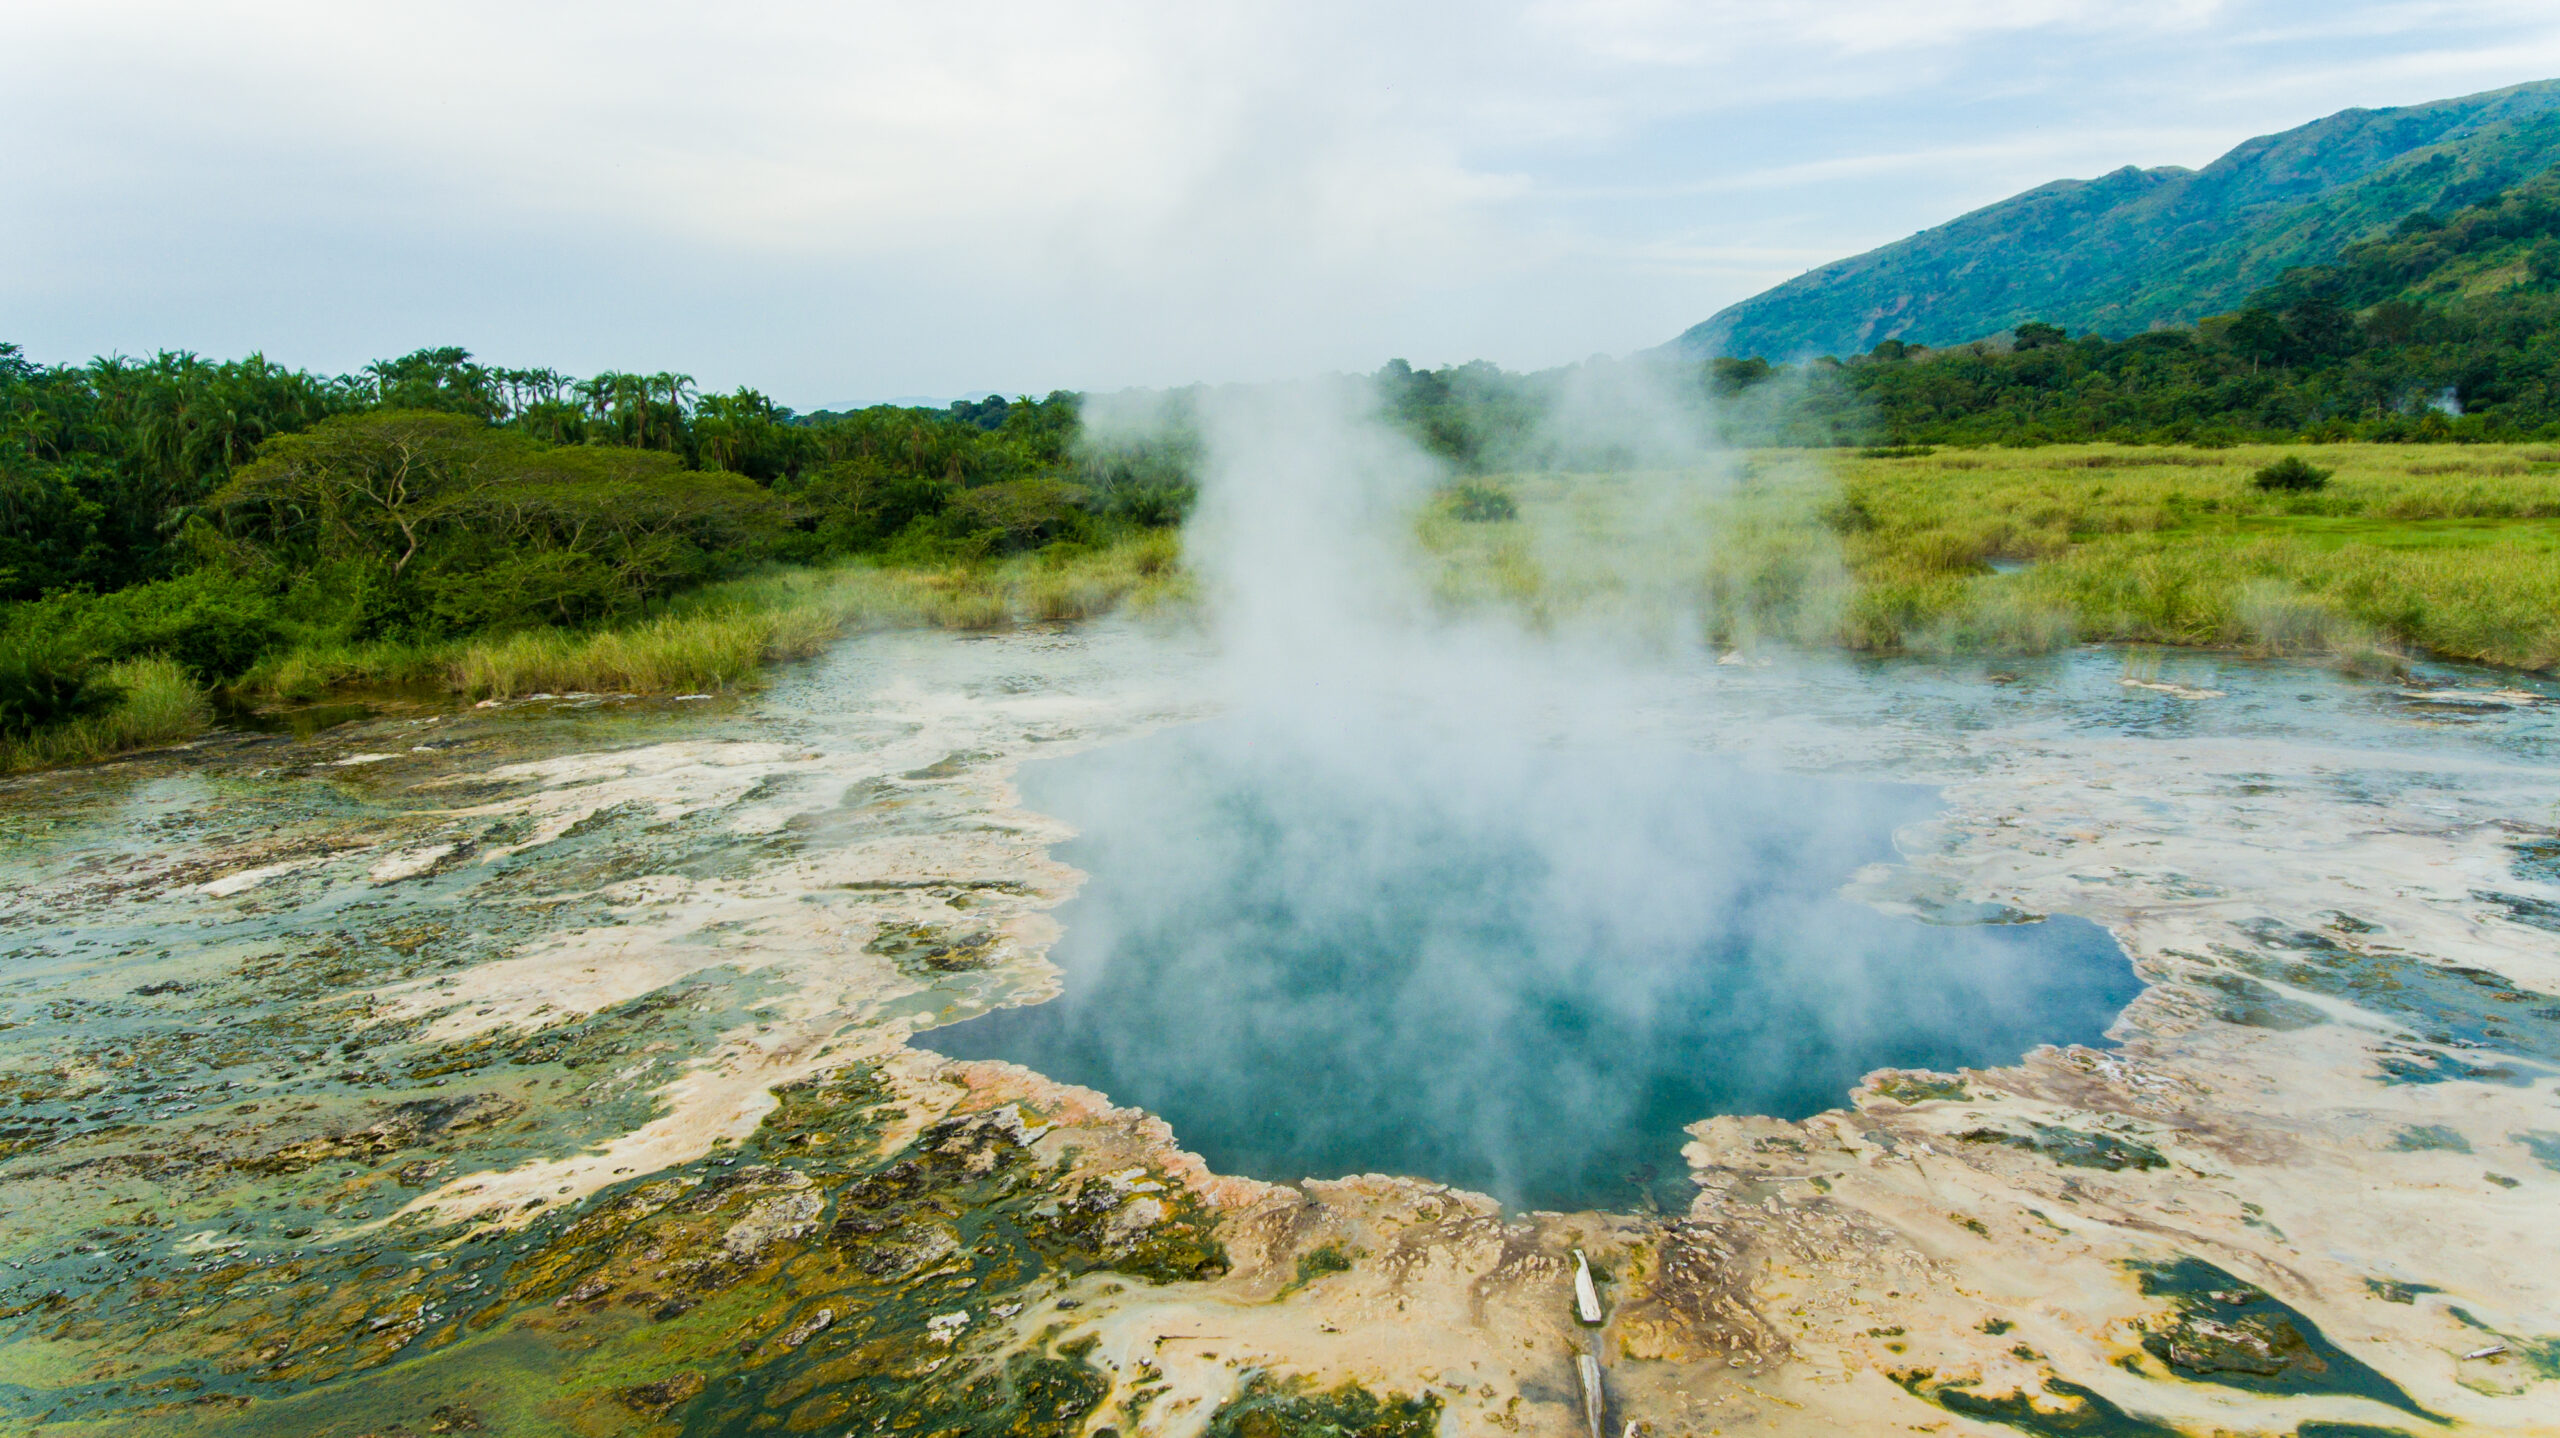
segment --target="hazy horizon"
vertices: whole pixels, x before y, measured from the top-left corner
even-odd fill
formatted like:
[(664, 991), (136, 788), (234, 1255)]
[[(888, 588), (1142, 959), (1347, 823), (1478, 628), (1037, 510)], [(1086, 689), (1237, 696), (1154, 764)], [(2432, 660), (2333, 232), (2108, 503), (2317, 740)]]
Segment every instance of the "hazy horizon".
[(20, 16), (0, 76), (52, 132), (0, 167), (0, 336), (47, 363), (173, 347), (339, 372), (426, 345), (463, 344), (492, 364), (691, 372), (708, 392), (748, 383), (801, 410), (905, 396), (1214, 383), (1483, 358), (1523, 370), (1648, 347), (1767, 285), (2052, 179), (2211, 159), (2240, 141), (2351, 107), (2416, 103), (2560, 74), (2560, 15), (2522, 3), (2171, 3), (2134, 12), (2080, 0), (1984, 0), (1934, 7), (1541, 0), (1502, 7), (1181, 7), (1135, 0), (1068, 13), (1006, 2), (938, 9), (781, 3), (744, 14), (662, 5), (460, 6), (393, 15), (306, 4), (105, 3)]

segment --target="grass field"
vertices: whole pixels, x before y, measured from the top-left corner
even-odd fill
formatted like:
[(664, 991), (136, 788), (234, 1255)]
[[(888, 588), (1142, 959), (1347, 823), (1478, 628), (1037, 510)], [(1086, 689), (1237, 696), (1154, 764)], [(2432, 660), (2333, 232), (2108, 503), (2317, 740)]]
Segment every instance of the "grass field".
[[(2538, 671), (2560, 669), (2560, 446), (2339, 445), (2225, 448), (2071, 446), (1856, 457), (1828, 451), (1761, 451), (1699, 473), (1507, 476), (1519, 518), (1473, 523), (1437, 509), (1417, 527), (1435, 595), (1446, 608), (1508, 608), (1542, 628), (1589, 622), (1703, 637), (1721, 646), (1776, 642), (1880, 652), (2032, 652), (2086, 640), (2120, 640), (2380, 660), (2408, 651)], [(1190, 602), (1177, 533), (1157, 530), (1102, 548), (943, 568), (838, 567), (779, 571), (696, 589), (635, 624), (591, 632), (541, 630), (444, 644), (299, 647), (264, 659), (233, 690), (250, 701), (315, 700), (335, 690), (402, 684), (479, 697), (570, 691), (685, 693), (740, 688), (770, 662), (808, 655), (849, 631), (906, 626), (980, 628)], [(173, 663), (141, 658), (109, 676), (125, 697), (107, 713), (0, 745), (0, 772), (79, 761), (186, 737), (210, 723), (205, 694)], [(2334, 472), (2319, 491), (2268, 494), (2249, 483), (2257, 468), (2290, 454)]]
[[(1469, 525), (1441, 516), (1423, 525), (1446, 601), (1515, 604), (1541, 623), (1601, 603), (1687, 603), (1718, 643), (1779, 639), (1877, 652), (2021, 652), (2099, 638), (2351, 656), (2401, 649), (2540, 671), (2560, 665), (2560, 448), (2337, 445), (2210, 449), (2109, 446), (1949, 451), (1889, 458), (1806, 451), (1758, 452), (1717, 474), (1513, 477), (1523, 512), (1519, 521)], [(2255, 490), (2251, 474), (2287, 454), (2335, 472), (2322, 490), (2287, 494)]]
[[(308, 702), (339, 691), (393, 688), (441, 690), (474, 698), (571, 691), (651, 694), (714, 692), (752, 684), (767, 663), (808, 656), (847, 632), (898, 627), (992, 628), (1020, 622), (1081, 619), (1126, 606), (1141, 609), (1177, 601), (1189, 591), (1175, 531), (1149, 531), (1107, 546), (936, 568), (895, 568), (864, 564), (779, 570), (692, 590), (638, 623), (591, 631), (538, 630), (437, 644), (376, 643), (295, 647), (269, 655), (228, 688), (237, 700)], [(105, 713), (0, 743), (0, 773), (92, 760), (191, 737), (212, 723), (209, 696), (180, 665), (145, 657), (112, 666), (104, 677), (121, 695)]]
[(934, 568), (895, 568), (863, 563), (779, 570), (706, 586), (677, 597), (656, 614), (627, 625), (592, 631), (534, 630), (427, 646), (381, 644), (299, 648), (271, 657), (243, 676), (236, 689), (244, 697), (309, 700), (336, 689), (374, 685), (436, 685), (476, 698), (574, 690), (646, 694), (720, 691), (750, 684), (768, 662), (806, 657), (847, 632), (897, 627), (992, 628), (1020, 622), (1088, 618), (1125, 605), (1154, 606), (1184, 592), (1177, 534), (1151, 530), (1109, 546)]

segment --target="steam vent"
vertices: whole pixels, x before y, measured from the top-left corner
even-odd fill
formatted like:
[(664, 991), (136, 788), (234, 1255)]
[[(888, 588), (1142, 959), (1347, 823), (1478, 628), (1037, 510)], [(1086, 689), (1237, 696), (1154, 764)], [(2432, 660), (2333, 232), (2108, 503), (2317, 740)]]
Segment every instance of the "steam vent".
[(744, 700), (380, 708), (304, 735), (238, 732), (122, 765), (35, 775), (11, 788), (5, 1200), (6, 1422), (25, 1433), (1419, 1433), (2240, 1432), (2544, 1431), (2555, 1350), (2548, 1215), (2560, 1190), (2560, 1024), (2553, 714), (2543, 690), (2445, 668), (2382, 685), (2307, 664), (2082, 650), (2004, 667), (1653, 664), (1592, 717), (1487, 699), (1202, 705), (1220, 656), (1197, 636), (1109, 625), (856, 640)]

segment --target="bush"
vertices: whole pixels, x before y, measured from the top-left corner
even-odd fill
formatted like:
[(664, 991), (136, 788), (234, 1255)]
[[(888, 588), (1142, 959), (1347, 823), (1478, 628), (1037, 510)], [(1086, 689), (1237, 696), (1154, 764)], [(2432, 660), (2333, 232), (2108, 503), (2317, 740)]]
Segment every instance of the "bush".
[(179, 741), (202, 731), (212, 718), (202, 690), (184, 667), (174, 660), (155, 656), (126, 660), (103, 667), (91, 682), (103, 702), (96, 710), (22, 734), (0, 735), (0, 773), (57, 764), (89, 762), (137, 749)]
[(0, 654), (0, 736), (23, 738), (38, 730), (90, 716), (107, 708), (119, 695), (114, 686), (93, 674), (91, 663), (40, 641)]
[(1091, 518), (1082, 507), (1084, 492), (1081, 486), (1046, 477), (990, 484), (963, 491), (949, 500), (943, 515), (945, 532), (975, 553), (1013, 554), (1037, 549), (1054, 542), (1086, 540), (1092, 532)]
[(2261, 491), (2307, 492), (2322, 489), (2331, 476), (2332, 471), (2313, 466), (2298, 456), (2289, 456), (2256, 470), (2251, 482)]
[(274, 598), (253, 581), (207, 569), (97, 595), (71, 591), (15, 607), (10, 629), (20, 647), (39, 647), (96, 663), (151, 656), (167, 657), (205, 680), (220, 681), (244, 671), (282, 638)]
[(1469, 522), (1491, 522), (1512, 520), (1518, 517), (1517, 503), (1511, 493), (1501, 486), (1488, 481), (1470, 480), (1453, 486), (1445, 501), (1453, 518)]

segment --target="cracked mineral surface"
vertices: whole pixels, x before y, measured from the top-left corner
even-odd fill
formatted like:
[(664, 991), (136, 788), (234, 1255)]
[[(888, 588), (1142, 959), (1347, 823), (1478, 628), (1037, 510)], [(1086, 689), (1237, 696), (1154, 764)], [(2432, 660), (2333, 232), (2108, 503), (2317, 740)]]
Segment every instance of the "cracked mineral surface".
[[(566, 695), (477, 710), (394, 706), (305, 734), (245, 734), (0, 788), (0, 1431), (57, 1434), (1570, 1434), (1584, 1431), (1575, 1356), (1600, 1358), (1612, 1433), (2560, 1433), (2560, 774), (2553, 695), (2513, 678), (2435, 668), (2387, 685), (2284, 663), (2079, 650), (2036, 662), (1664, 666), (1644, 702), (1659, 737), (1800, 770), (1937, 785), (1947, 806), (1843, 892), (1885, 911), (2008, 923), (2072, 914), (2106, 926), (2146, 982), (2102, 1049), (2040, 1049), (2002, 1069), (1878, 1072), (1812, 1119), (1697, 1115), (1685, 1211), (1529, 1214), (1406, 1175), (1318, 1175), (1286, 1184), (1211, 1172), (1161, 1120), (1015, 1066), (936, 1058), (933, 1028), (1055, 993), (1052, 913), (1081, 879), (1050, 854), (1068, 831), (1012, 790), (1018, 764), (1205, 717), (1197, 640), (1115, 624), (981, 636), (874, 635), (716, 705)], [(1574, 1321), (1573, 1251), (1594, 1263), (1605, 1322)]]

